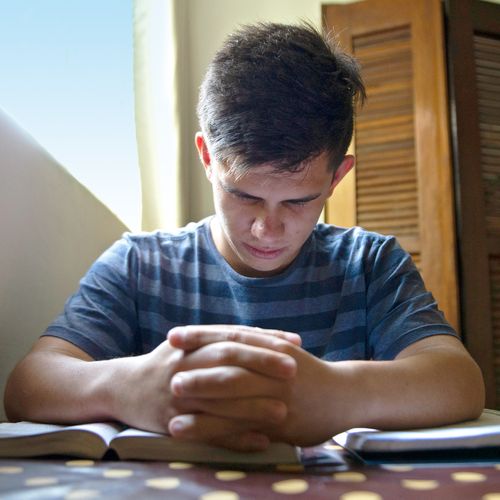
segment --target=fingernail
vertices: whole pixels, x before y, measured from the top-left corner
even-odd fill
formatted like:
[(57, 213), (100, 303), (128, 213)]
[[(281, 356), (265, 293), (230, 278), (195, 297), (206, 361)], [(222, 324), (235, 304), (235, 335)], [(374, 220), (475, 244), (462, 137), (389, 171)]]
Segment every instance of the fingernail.
[(175, 418), (170, 421), (169, 426), (169, 430), (172, 435), (175, 435), (182, 432), (185, 428), (185, 424), (183, 420), (180, 418)]
[(282, 422), (286, 417), (288, 412), (288, 408), (287, 407), (284, 403), (280, 401), (281, 402), (276, 402), (274, 407), (273, 410), (272, 418), (273, 422), (278, 423)]
[(294, 373), (295, 371), (297, 366), (296, 362), (293, 358), (286, 356), (288, 357), (283, 358), (282, 361), (282, 366), (287, 374)]
[(176, 374), (172, 377), (171, 382), (171, 390), (173, 394), (178, 396), (182, 394), (184, 388), (183, 385), (183, 378), (180, 374)]
[(168, 332), (167, 336), (171, 336), (172, 334), (179, 338), (184, 338), (185, 333), (185, 329), (182, 327), (178, 326), (173, 328)]

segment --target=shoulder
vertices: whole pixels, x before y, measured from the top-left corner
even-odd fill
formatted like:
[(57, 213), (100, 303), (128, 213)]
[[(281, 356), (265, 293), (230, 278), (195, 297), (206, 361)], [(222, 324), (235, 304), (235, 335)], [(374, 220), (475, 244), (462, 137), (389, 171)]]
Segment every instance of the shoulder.
[(208, 220), (204, 219), (203, 221), (190, 223), (183, 227), (170, 231), (157, 230), (152, 232), (124, 233), (121, 239), (115, 245), (120, 248), (128, 249), (135, 252), (144, 253), (179, 254), (195, 247), (205, 246), (206, 237), (208, 228)]
[(362, 272), (367, 275), (378, 274), (381, 268), (387, 269), (397, 267), (403, 263), (408, 269), (412, 268), (411, 256), (402, 248), (395, 237), (391, 235), (386, 235), (366, 230), (360, 227), (343, 228), (326, 224), (318, 224), (314, 230), (315, 250), (317, 254), (317, 260), (328, 262), (337, 266), (342, 265), (356, 273)]
[(379, 252), (381, 249), (400, 248), (398, 243), (395, 237), (390, 235), (384, 235), (374, 232), (368, 231), (358, 226), (347, 228), (320, 223), (316, 225), (313, 235), (316, 241), (318, 250), (332, 251), (346, 253), (356, 252), (365, 255), (375, 252)]
[(201, 253), (207, 246), (207, 221), (203, 220), (172, 231), (160, 231), (131, 233), (127, 232), (107, 250), (100, 257), (94, 264), (92, 270), (97, 271), (113, 269), (120, 272), (135, 273), (140, 269), (155, 268), (167, 261), (178, 262), (192, 261), (196, 252)]

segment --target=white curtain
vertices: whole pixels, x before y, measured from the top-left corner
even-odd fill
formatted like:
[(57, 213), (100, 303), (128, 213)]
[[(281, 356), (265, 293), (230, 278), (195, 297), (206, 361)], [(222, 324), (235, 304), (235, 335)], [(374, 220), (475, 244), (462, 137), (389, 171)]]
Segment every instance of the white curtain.
[(182, 191), (181, 173), (182, 141), (180, 123), (180, 81), (181, 63), (179, 56), (178, 40), (183, 23), (178, 22), (183, 13), (182, 0), (134, 0), (134, 76), (136, 129), (142, 193), (142, 229), (147, 231), (157, 229), (172, 229), (182, 224), (183, 217), (181, 201)]

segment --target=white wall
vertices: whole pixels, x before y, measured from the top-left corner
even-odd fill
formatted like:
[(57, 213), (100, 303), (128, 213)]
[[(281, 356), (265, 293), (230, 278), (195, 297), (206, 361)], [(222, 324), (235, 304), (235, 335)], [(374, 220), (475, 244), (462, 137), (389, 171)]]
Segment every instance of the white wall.
[[(0, 248), (0, 398), (8, 375), (18, 360), (27, 353), (32, 344), (61, 310), (68, 296), (76, 290), (78, 282), (93, 261), (126, 230), (125, 226), (94, 196), (49, 155), (36, 141), (0, 109), (0, 233), (2, 237)], [(3, 406), (0, 404), (0, 421), (4, 419)]]

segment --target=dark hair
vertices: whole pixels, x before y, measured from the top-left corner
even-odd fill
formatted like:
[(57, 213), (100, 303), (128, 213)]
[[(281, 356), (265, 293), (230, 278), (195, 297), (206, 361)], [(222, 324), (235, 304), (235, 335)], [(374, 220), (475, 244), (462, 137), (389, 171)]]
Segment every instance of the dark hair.
[(210, 64), (200, 90), (198, 113), (201, 127), (216, 160), (226, 163), (240, 172), (264, 163), (273, 165), (278, 170), (298, 171), (303, 167), (305, 162), (326, 151), (330, 157), (330, 166), (333, 171), (342, 161), (352, 136), (355, 99), (365, 97), (365, 91), (356, 61), (337, 47), (331, 35), (323, 36), (311, 24), (291, 25), (261, 23), (243, 27), (229, 36)]

